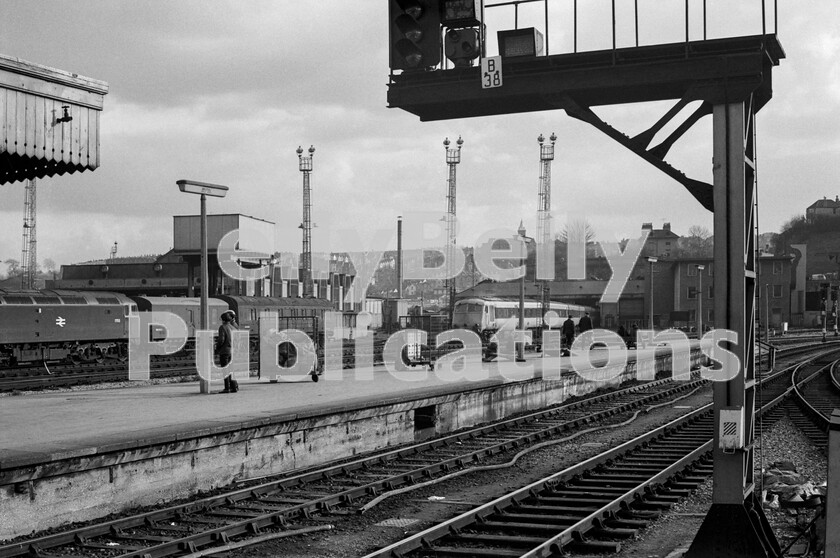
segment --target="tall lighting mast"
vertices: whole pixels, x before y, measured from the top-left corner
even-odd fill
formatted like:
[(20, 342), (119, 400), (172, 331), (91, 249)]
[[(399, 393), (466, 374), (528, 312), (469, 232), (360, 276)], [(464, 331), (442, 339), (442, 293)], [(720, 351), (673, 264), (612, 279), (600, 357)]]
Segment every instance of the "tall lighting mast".
[[(553, 257), (554, 246), (551, 236), (550, 212), (551, 208), (551, 163), (554, 158), (554, 147), (557, 137), (553, 132), (549, 138), (550, 143), (545, 143), (544, 135), (540, 134), (537, 139), (540, 146), (540, 174), (539, 181), (537, 235), (538, 249), (550, 250)], [(550, 308), (550, 287), (548, 281), (541, 281), (541, 314), (544, 323), (546, 314)], [(552, 257), (542, 259), (554, 263)]]
[(301, 263), (303, 290), (303, 297), (313, 297), (312, 259), (311, 236), (312, 223), (311, 220), (311, 200), (310, 175), (313, 169), (313, 160), (315, 149), (312, 145), (308, 150), (309, 156), (303, 156), (303, 149), (299, 146), (296, 151), (299, 158), (299, 169), (303, 174), (303, 221), (299, 227), (303, 231)]
[(446, 248), (445, 252), (447, 277), (446, 282), (446, 290), (448, 298), (449, 316), (449, 326), (452, 327), (454, 308), (454, 301), (456, 289), (456, 282), (453, 271), (453, 263), (456, 246), (456, 167), (460, 162), (460, 152), (464, 142), (459, 135), (455, 148), (450, 148), (450, 141), (447, 136), (443, 143), (446, 153), (446, 160), (448, 167), (448, 175), (447, 212), (445, 217), (446, 223)]
[(26, 289), (34, 289), (37, 266), (36, 208), (36, 179), (29, 179), (26, 184), (25, 189), (24, 217), (23, 228), (22, 256), (21, 261), (22, 272), (21, 277), (21, 288)]

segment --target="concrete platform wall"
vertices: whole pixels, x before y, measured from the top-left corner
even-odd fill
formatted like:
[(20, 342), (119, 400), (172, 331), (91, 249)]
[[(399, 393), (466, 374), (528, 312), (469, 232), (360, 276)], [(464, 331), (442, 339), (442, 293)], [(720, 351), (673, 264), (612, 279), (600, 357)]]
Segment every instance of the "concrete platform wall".
[[(128, 509), (144, 507), (191, 496), (227, 485), (237, 479), (289, 472), (385, 448), (408, 444), (435, 434), (444, 434), (495, 420), (561, 403), (570, 397), (583, 395), (607, 386), (615, 386), (635, 378), (635, 361), (620, 369), (600, 369), (609, 382), (588, 382), (576, 375), (564, 375), (559, 381), (535, 379), (510, 383), (486, 382), (464, 391), (422, 397), (384, 404), (371, 403), (354, 409), (328, 410), (319, 415), (274, 422), (265, 419), (259, 424), (243, 424), (241, 429), (221, 433), (185, 434), (181, 440), (156, 443), (151, 438), (125, 450), (86, 456), (4, 470), (0, 476), (0, 540), (75, 522), (86, 521)], [(670, 355), (656, 358), (656, 370), (670, 370)], [(702, 356), (698, 352), (691, 357), (696, 365)]]

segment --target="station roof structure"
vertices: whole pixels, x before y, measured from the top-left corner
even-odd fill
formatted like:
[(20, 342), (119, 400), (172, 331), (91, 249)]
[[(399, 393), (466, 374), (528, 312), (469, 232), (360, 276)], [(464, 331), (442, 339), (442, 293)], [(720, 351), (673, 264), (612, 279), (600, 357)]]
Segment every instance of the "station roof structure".
[(106, 82), (86, 77), (0, 54), (0, 184), (96, 169), (100, 162), (99, 138), (100, 114), (103, 109), (103, 100), (109, 89)]

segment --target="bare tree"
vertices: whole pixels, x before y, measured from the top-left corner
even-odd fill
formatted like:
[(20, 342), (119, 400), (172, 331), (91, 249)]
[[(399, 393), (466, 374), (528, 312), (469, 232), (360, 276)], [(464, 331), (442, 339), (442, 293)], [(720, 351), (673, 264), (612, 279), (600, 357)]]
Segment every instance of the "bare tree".
[(713, 254), (713, 237), (710, 231), (705, 227), (698, 225), (692, 225), (688, 230), (688, 234), (680, 238), (678, 242), (680, 256), (685, 257), (711, 257)]
[(10, 277), (21, 274), (20, 266), (20, 262), (15, 259), (11, 258), (2, 262), (7, 266), (8, 276)]
[(582, 218), (577, 218), (568, 222), (558, 234), (557, 239), (565, 243), (570, 242), (584, 242), (588, 244), (595, 240), (596, 234), (594, 229), (586, 219)]
[(46, 273), (51, 273), (57, 270), (57, 266), (55, 261), (50, 258), (45, 258), (42, 263), (42, 268)]
[(712, 235), (711, 231), (707, 228), (703, 226), (699, 225), (693, 225), (689, 227), (687, 235), (689, 237), (696, 237), (705, 240), (711, 237)]

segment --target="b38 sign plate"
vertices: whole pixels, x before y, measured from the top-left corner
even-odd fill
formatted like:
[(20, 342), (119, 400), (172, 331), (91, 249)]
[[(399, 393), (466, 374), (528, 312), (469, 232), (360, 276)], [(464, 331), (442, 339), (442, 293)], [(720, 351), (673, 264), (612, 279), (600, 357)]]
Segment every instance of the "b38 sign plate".
[(501, 56), (493, 56), (495, 57), (481, 58), (481, 69), (482, 89), (493, 88), (502, 86), (502, 63)]

